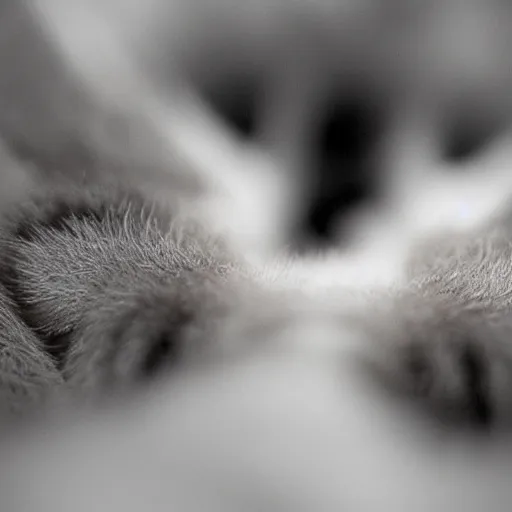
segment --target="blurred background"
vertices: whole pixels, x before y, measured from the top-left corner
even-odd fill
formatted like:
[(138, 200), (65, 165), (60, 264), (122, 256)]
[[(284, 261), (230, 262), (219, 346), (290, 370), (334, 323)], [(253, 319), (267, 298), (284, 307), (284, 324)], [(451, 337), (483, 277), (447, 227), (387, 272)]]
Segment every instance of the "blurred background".
[(390, 171), (387, 156), (391, 145), (401, 144), (412, 124), (427, 132), (437, 159), (452, 172), (462, 171), (466, 164), (486, 150), (492, 142), (508, 130), (511, 112), (512, 58), (512, 1), (492, 0), (187, 0), (168, 2), (162, 11), (154, 0), (153, 12), (159, 12), (158, 21), (148, 15), (146, 29), (139, 18), (131, 22), (147, 68), (165, 82), (178, 69), (242, 141), (256, 144), (270, 152), (290, 174), (291, 187), (295, 183), (300, 205), (293, 228), (297, 246), (328, 245), (343, 239), (347, 215), (369, 201), (377, 200)]
[[(80, 98), (84, 87), (70, 79), (70, 72), (62, 63), (63, 46), (80, 71), (85, 59), (90, 61), (84, 70), (112, 88), (111, 97), (128, 105), (141, 97), (128, 96), (118, 60), (108, 60), (104, 34), (115, 34), (127, 55), (150, 81), (167, 94), (171, 104), (181, 101), (172, 94), (179, 82), (199, 96), (240, 147), (257, 148), (277, 162), (289, 193), (280, 200), (294, 204), (288, 244), (300, 249), (324, 247), (342, 242), (353, 213), (384, 196), (397, 166), (396, 153), (407, 149), (413, 129), (423, 134), (436, 163), (451, 172), (461, 172), (497, 139), (508, 132), (511, 114), (512, 1), (502, 0), (0, 0), (0, 99), (1, 103), (0, 134), (12, 150), (31, 160), (35, 151), (38, 163), (58, 160), (59, 164), (78, 158), (89, 167), (94, 159), (84, 151), (84, 133), (76, 125), (92, 124), (97, 155), (100, 151), (98, 141), (107, 131), (92, 115), (91, 103)], [(53, 24), (53, 33), (61, 33), (60, 47), (40, 25), (49, 19)], [(117, 141), (118, 147), (145, 162), (141, 147), (124, 146)], [(58, 159), (48, 150), (56, 147)], [(104, 59), (102, 67), (92, 62)], [(203, 149), (195, 142), (196, 154)], [(94, 12), (96, 21), (85, 15)]]

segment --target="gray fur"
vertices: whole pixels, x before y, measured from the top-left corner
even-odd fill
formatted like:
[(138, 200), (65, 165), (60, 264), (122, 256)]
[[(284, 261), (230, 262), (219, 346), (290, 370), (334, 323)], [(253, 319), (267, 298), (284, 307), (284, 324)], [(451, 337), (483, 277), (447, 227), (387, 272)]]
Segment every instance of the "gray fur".
[(161, 357), (179, 356), (192, 350), (197, 337), (212, 337), (213, 315), (222, 313), (222, 290), (227, 290), (225, 281), (239, 266), (220, 241), (210, 236), (195, 223), (181, 221), (160, 205), (149, 202), (136, 192), (93, 189), (84, 192), (70, 189), (62, 193), (54, 191), (28, 206), (5, 228), (1, 243), (3, 258), (2, 278), (17, 304), (24, 321), (46, 342), (46, 349), (56, 357), (66, 380), (78, 388), (116, 387), (131, 380), (143, 379), (145, 359), (152, 350), (163, 350)]
[(0, 286), (0, 410), (3, 414), (8, 413), (21, 414), (32, 408), (40, 406), (51, 397), (63, 385), (63, 380), (49, 356), (44, 352), (41, 342), (22, 320), (17, 313), (16, 307), (8, 297), (7, 292), (4, 288)]
[[(405, 282), (371, 298), (355, 322), (366, 333), (373, 351), (370, 357), (373, 366), (388, 384), (414, 398), (417, 403), (428, 406), (434, 414), (444, 420), (451, 419), (487, 426), (508, 425), (512, 417), (512, 317), (511, 310), (512, 288), (510, 215), (505, 213), (494, 218), (483, 227), (464, 233), (453, 233), (429, 238), (414, 249), (407, 265)], [(371, 310), (371, 318), (366, 314)]]
[[(234, 334), (229, 330), (235, 321), (239, 341), (255, 337), (276, 343), (286, 331), (294, 332), (297, 343), (302, 335), (299, 326), (314, 323), (320, 345), (323, 330), (316, 321), (314, 298), (301, 317), (296, 312), (297, 297), (264, 286), (260, 280), (202, 228), (175, 215), (165, 206), (149, 202), (139, 194), (121, 189), (103, 190), (93, 188), (86, 190), (63, 189), (26, 205), (5, 229), (0, 246), (3, 256), (3, 279), (25, 322), (46, 341), (46, 349), (57, 357), (65, 379), (79, 389), (122, 389), (130, 382), (143, 382), (147, 376), (144, 369), (149, 357), (157, 368), (181, 361), (181, 356), (209, 352)], [(450, 240), (430, 240), (431, 253), (423, 250), (420, 262), (415, 259), (405, 285), (376, 293), (354, 318), (340, 304), (340, 345), (347, 322), (374, 346), (370, 359), (378, 362), (378, 369), (391, 381), (433, 406), (436, 415), (447, 415), (489, 427), (511, 409), (510, 337), (512, 330), (510, 311), (510, 235), (508, 225), (500, 219), (487, 228)], [(333, 321), (326, 311), (322, 321), (327, 325)], [(246, 285), (239, 287), (242, 282), (252, 283), (250, 293)]]

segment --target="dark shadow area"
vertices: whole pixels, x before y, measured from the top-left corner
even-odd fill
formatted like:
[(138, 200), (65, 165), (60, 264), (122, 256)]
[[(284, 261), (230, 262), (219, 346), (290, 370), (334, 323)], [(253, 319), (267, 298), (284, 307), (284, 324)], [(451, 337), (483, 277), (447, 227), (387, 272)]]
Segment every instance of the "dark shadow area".
[(468, 110), (461, 114), (455, 115), (448, 119), (443, 128), (443, 137), (444, 141), (443, 150), (443, 157), (447, 162), (455, 164), (462, 164), (477, 156), (480, 152), (485, 150), (490, 143), (498, 136), (503, 128), (503, 123), (496, 119), (490, 117), (480, 116)]
[(256, 128), (256, 121), (259, 104), (259, 91), (255, 81), (248, 76), (238, 75), (227, 77), (219, 82), (202, 88), (203, 97), (207, 100), (214, 110), (221, 118), (225, 120), (232, 129), (243, 138), (249, 138), (253, 136)]
[(337, 98), (325, 105), (325, 114), (316, 138), (313, 142), (313, 149), (316, 155), (317, 175), (316, 187), (313, 191), (311, 202), (306, 214), (303, 227), (308, 237), (312, 237), (325, 246), (332, 241), (339, 217), (365, 201), (371, 199), (376, 191), (375, 168), (375, 151), (383, 131), (385, 115), (382, 108), (368, 96), (353, 95), (349, 97)]

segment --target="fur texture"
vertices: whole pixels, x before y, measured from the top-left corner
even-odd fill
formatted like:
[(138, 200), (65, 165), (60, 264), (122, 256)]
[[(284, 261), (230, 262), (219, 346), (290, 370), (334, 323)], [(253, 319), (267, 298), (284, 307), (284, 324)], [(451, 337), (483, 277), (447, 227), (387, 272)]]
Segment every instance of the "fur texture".
[[(0, 439), (0, 508), (11, 511), (182, 510), (189, 512), (242, 510), (311, 511), (368, 510), (508, 510), (511, 499), (509, 441), (497, 435), (511, 413), (510, 320), (510, 222), (505, 214), (448, 239), (430, 238), (408, 259), (405, 246), (381, 255), (377, 243), (350, 267), (345, 254), (334, 253), (331, 260), (293, 260), (257, 267), (232, 247), (234, 227), (247, 201), (233, 171), (248, 155), (192, 100), (182, 110), (170, 108), (158, 86), (150, 83), (91, 5), (56, 1), (4, 2), (0, 4), (1, 35), (10, 42), (1, 45), (0, 58), (12, 72), (0, 75), (0, 133), (5, 143), (5, 166), (12, 178), (20, 168), (29, 183), (3, 210), (0, 240), (0, 403), (7, 415), (45, 407), (48, 417)], [(307, 97), (295, 98), (281, 128), (288, 134)], [(78, 29), (79, 21), (97, 30), (98, 53)], [(466, 435), (466, 425), (494, 430), (488, 439)], [(234, 211), (221, 208), (221, 197), (236, 196)], [(415, 417), (423, 418), (441, 420), (441, 430)], [(270, 206), (270, 193), (253, 204)], [(209, 158), (227, 151), (233, 158)], [(16, 55), (22, 66), (9, 65)], [(93, 409), (81, 409), (83, 398)], [(227, 173), (213, 176), (224, 165)], [(449, 419), (456, 435), (447, 430)]]
[[(238, 315), (239, 337), (243, 340), (259, 322), (271, 341), (298, 322), (296, 307), (311, 319), (316, 319), (319, 298), (286, 294), (286, 286), (279, 293), (279, 276), (275, 284), (265, 287), (255, 270), (239, 262), (224, 246), (195, 224), (175, 216), (166, 208), (146, 201), (137, 193), (121, 190), (64, 190), (28, 204), (4, 229), (1, 244), (3, 281), (26, 324), (45, 340), (47, 350), (55, 357), (67, 381), (81, 388), (122, 384), (162, 366), (162, 362), (202, 346), (214, 346), (214, 339), (229, 337), (229, 330), (214, 331)], [(351, 292), (347, 289), (348, 305), (332, 303), (325, 306), (324, 321), (328, 324), (338, 318), (342, 333), (346, 322), (362, 333), (390, 364), (389, 377), (426, 395), (428, 402), (440, 407), (437, 413), (452, 412), (489, 427), (509, 401), (508, 339), (510, 334), (510, 293), (507, 275), (510, 260), (508, 219), (502, 217), (480, 230), (448, 240), (435, 239), (428, 243), (431, 248), (414, 261), (405, 281), (383, 289), (353, 290), (354, 296), (366, 296), (358, 307), (350, 307)], [(268, 305), (281, 299), (281, 313), (268, 314)], [(316, 343), (321, 344), (321, 329)]]

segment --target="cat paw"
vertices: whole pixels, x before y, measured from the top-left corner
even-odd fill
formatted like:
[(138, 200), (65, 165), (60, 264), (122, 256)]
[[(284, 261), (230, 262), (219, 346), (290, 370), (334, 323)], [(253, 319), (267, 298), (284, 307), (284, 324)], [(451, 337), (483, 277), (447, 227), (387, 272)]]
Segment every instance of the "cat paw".
[(131, 389), (173, 372), (187, 361), (199, 360), (206, 351), (214, 336), (213, 321), (213, 311), (217, 305), (206, 284), (211, 278), (195, 272), (161, 282), (151, 279), (146, 285), (105, 294), (103, 306), (88, 313), (84, 318), (80, 327), (73, 335), (63, 367), (64, 375), (73, 388), (98, 392)]
[(382, 335), (386, 338), (380, 346), (378, 367), (387, 384), (391, 384), (432, 416), (446, 424), (467, 424), (486, 429), (512, 419), (512, 320), (505, 316), (492, 318), (483, 312), (467, 311), (457, 314), (442, 308), (426, 315), (418, 313), (405, 319), (393, 320), (393, 325), (382, 329)]

